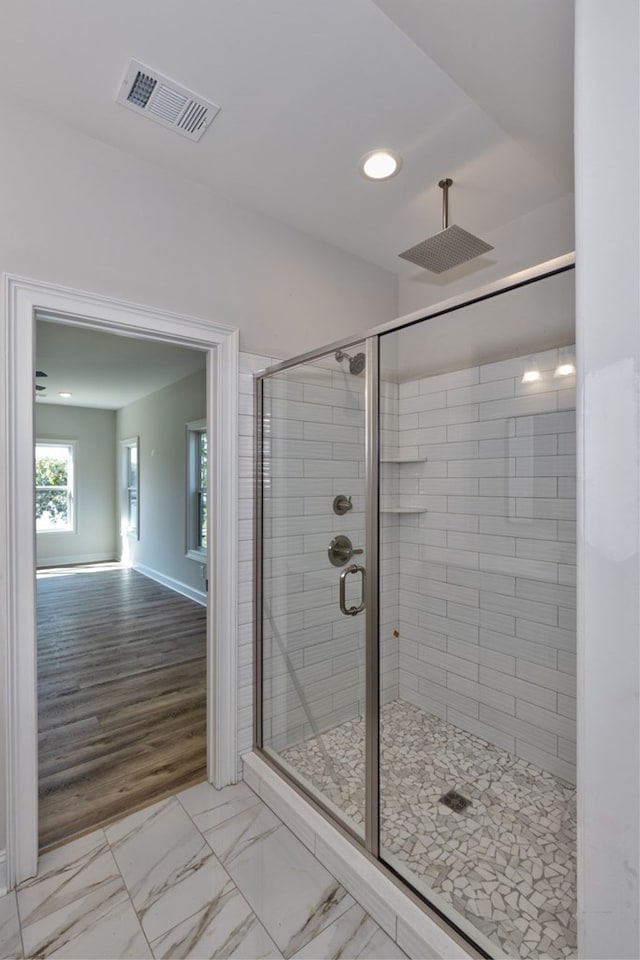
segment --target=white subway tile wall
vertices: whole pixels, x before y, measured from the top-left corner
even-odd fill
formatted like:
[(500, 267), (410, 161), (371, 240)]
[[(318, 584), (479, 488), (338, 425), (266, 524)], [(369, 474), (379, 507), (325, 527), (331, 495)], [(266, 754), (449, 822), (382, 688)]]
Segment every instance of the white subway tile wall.
[[(347, 534), (356, 549), (364, 546), (364, 377), (352, 375), (332, 357), (290, 369), (264, 381), (263, 451), (264, 556), (263, 567), (263, 743), (278, 753), (361, 713), (364, 693), (364, 617), (345, 617), (339, 610), (338, 596), (340, 568), (331, 565), (327, 553), (330, 541), (338, 534)], [(352, 499), (353, 508), (341, 517), (334, 513), (332, 503), (339, 493)], [(359, 577), (351, 577), (347, 595), (349, 604), (358, 604)]]
[[(399, 549), (399, 569), (393, 572), (393, 600), (387, 608), (387, 587), (383, 578), (382, 619), (387, 629), (399, 629), (399, 696), (570, 782), (575, 782), (575, 375), (555, 376), (558, 363), (574, 350), (567, 347), (398, 384), (397, 431), (388, 430), (384, 441), (397, 459), (417, 462), (383, 464), (382, 503), (425, 511), (395, 515), (396, 531), (382, 524), (382, 551)], [(538, 381), (522, 383), (523, 373), (534, 366), (542, 373)]]
[[(291, 370), (264, 381), (265, 448), (268, 452), (264, 467), (264, 657), (264, 743), (278, 752), (362, 713), (364, 705), (364, 616), (346, 617), (339, 610), (338, 593), (341, 568), (330, 565), (327, 552), (331, 539), (341, 532), (349, 536), (355, 548), (364, 547), (364, 376), (352, 375), (332, 357)], [(252, 491), (253, 425), (251, 417), (254, 372), (276, 361), (242, 353), (240, 383), (242, 396), (240, 422), (240, 600), (239, 755), (251, 748), (252, 648)], [(384, 612), (392, 626), (383, 635), (384, 701), (398, 697), (398, 638), (392, 635), (398, 621), (399, 531), (395, 517), (384, 518), (389, 531), (382, 563), (385, 574)], [(394, 431), (397, 425), (397, 385), (389, 385), (380, 405)], [(340, 517), (331, 506), (338, 493), (352, 498), (353, 508)], [(351, 576), (347, 594), (347, 604), (359, 603), (360, 581)], [(365, 554), (353, 560), (366, 564)]]

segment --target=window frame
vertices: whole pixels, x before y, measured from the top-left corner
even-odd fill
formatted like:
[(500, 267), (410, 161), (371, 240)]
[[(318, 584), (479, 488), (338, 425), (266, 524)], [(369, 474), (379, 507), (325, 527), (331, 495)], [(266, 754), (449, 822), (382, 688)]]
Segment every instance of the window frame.
[(186, 557), (206, 565), (208, 557), (208, 545), (202, 545), (201, 507), (203, 496), (208, 502), (209, 472), (207, 463), (207, 484), (203, 487), (200, 482), (201, 476), (201, 464), (200, 449), (201, 439), (203, 435), (207, 438), (207, 452), (209, 448), (207, 422), (205, 418), (186, 423), (186, 462), (187, 466), (186, 489)]
[[(140, 540), (140, 450), (139, 435), (120, 440), (121, 457), (120, 462), (120, 528), (121, 536), (137, 540)], [(134, 448), (136, 452), (136, 473), (135, 494), (136, 500), (135, 525), (131, 525), (131, 492), (134, 486), (129, 483), (130, 452)]]
[[(77, 458), (77, 441), (65, 439), (51, 439), (37, 437), (34, 444), (34, 517), (36, 536), (53, 534), (62, 535), (76, 534), (77, 527), (76, 488)], [(53, 486), (37, 485), (36, 480), (36, 475), (39, 447), (61, 447), (70, 452), (67, 485)], [(39, 529), (35, 508), (38, 491), (53, 490), (67, 490), (68, 515), (69, 519), (67, 525), (59, 528)]]

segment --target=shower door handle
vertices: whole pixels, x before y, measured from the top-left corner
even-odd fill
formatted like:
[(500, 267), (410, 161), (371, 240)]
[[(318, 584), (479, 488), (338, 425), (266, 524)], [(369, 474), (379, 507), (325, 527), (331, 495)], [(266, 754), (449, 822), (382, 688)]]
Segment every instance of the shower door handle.
[[(362, 565), (353, 564), (343, 570), (340, 576), (339, 595), (339, 599), (340, 609), (343, 614), (349, 616), (354, 616), (363, 611), (365, 607), (364, 594), (364, 587), (365, 569)], [(349, 574), (355, 574), (360, 573), (362, 577), (362, 587), (361, 602), (359, 606), (346, 607), (346, 579)]]

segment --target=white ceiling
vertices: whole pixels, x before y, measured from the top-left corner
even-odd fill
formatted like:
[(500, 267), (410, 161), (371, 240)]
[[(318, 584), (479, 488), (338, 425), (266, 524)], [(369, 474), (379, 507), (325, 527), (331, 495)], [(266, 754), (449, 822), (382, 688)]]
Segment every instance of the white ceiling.
[[(440, 229), (440, 177), (452, 175), (451, 220), (483, 238), (501, 228), (504, 250), (521, 241), (517, 220), (572, 192), (573, 0), (228, 0), (2, 0), (0, 40), (0, 93), (19, 105), (34, 108), (113, 147), (159, 165), (214, 192), (258, 210), (407, 278), (417, 270), (396, 254)], [(114, 103), (128, 58), (135, 57), (222, 106), (222, 110), (199, 144), (192, 143)], [(358, 158), (379, 145), (395, 149), (405, 159), (401, 173), (385, 183), (367, 182), (357, 171)], [(501, 260), (498, 247), (486, 260)]]
[[(38, 319), (36, 326), (36, 370), (45, 372), (48, 378), (35, 380), (47, 388), (37, 397), (40, 403), (99, 408), (116, 410), (206, 367), (206, 354), (202, 351), (146, 340), (105, 333), (82, 326)], [(73, 397), (66, 399), (59, 397), (59, 391), (70, 391)]]

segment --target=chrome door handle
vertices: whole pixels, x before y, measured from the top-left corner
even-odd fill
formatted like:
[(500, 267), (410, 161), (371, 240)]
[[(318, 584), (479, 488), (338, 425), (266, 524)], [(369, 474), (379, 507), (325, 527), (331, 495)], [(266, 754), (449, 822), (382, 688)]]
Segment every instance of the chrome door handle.
[[(365, 567), (355, 564), (353, 564), (343, 570), (340, 576), (339, 595), (339, 599), (340, 609), (343, 614), (349, 616), (354, 616), (363, 611), (365, 607), (364, 592)], [(362, 577), (362, 585), (361, 602), (359, 606), (346, 607), (346, 579), (349, 574), (354, 574), (359, 572)]]

